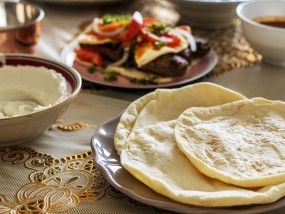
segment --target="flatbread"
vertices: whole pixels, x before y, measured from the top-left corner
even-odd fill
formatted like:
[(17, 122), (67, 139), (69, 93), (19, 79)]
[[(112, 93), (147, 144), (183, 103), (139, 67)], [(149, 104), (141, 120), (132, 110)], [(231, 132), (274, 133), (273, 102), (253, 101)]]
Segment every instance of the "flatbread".
[(120, 155), (122, 149), (130, 133), (135, 130), (161, 122), (176, 119), (182, 112), (191, 107), (196, 106), (201, 106), (205, 107), (218, 105), (242, 99), (247, 99), (239, 93), (213, 83), (202, 82), (175, 89), (158, 89), (142, 97), (130, 104), (122, 115), (116, 130), (114, 138), (114, 143), (118, 154)]
[(126, 169), (135, 177), (155, 191), (160, 194), (179, 202), (187, 204), (208, 207), (222, 207), (239, 205), (258, 204), (262, 204), (274, 202), (285, 195), (285, 183), (277, 185), (260, 188), (250, 189), (243, 188), (228, 184), (223, 182), (206, 176), (197, 169), (179, 149), (175, 141), (174, 127), (176, 120), (164, 122), (143, 128), (131, 133), (127, 141), (127, 145), (122, 151), (120, 156), (122, 165)]
[(274, 185), (285, 181), (285, 102), (277, 101), (272, 101), (261, 98), (254, 98), (252, 99), (242, 100), (218, 106), (205, 108), (200, 107), (188, 109), (179, 116), (175, 128), (175, 135), (177, 144), (180, 149), (189, 159), (199, 171), (210, 177), (215, 178), (228, 183), (244, 187), (256, 187)]

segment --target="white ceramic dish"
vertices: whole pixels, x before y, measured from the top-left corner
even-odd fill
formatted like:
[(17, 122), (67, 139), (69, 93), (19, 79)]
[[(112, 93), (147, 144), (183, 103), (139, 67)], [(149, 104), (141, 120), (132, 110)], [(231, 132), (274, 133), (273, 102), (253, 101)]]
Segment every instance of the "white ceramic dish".
[(95, 157), (95, 165), (99, 168), (106, 179), (111, 185), (126, 195), (145, 204), (177, 213), (196, 214), (204, 214), (208, 213), (215, 214), (241, 214), (262, 213), (280, 208), (285, 206), (285, 197), (274, 203), (262, 205), (256, 205), (242, 206), (219, 208), (210, 208), (186, 205), (181, 203), (176, 202), (157, 193), (152, 190), (135, 178), (122, 167), (120, 163), (120, 159), (114, 147), (114, 143), (113, 139), (116, 128), (120, 118), (120, 114), (118, 116), (104, 123), (98, 127), (91, 141), (91, 147)]
[[(5, 65), (16, 66), (29, 66), (38, 67), (38, 66), (53, 70), (63, 76), (67, 83), (68, 87), (67, 91), (69, 95), (60, 100), (54, 104), (30, 113), (25, 114), (20, 116), (6, 117), (0, 119), (0, 146), (11, 146), (27, 142), (40, 136), (45, 131), (53, 125), (56, 121), (65, 111), (78, 94), (80, 90), (82, 81), (79, 73), (75, 70), (61, 63), (54, 61), (33, 56), (34, 55), (14, 54), (7, 54), (5, 55), (1, 55), (1, 66)], [(18, 97), (18, 95), (9, 97), (9, 100), (5, 96), (1, 97), (1, 101), (15, 101), (29, 99), (26, 97)], [(42, 94), (46, 93), (49, 98), (48, 92), (38, 90), (37, 93)], [(26, 87), (24, 88), (28, 90), (36, 90), (36, 88)], [(47, 78), (41, 78), (44, 82)], [(46, 81), (42, 85), (48, 85)], [(32, 77), (29, 81), (33, 81)], [(38, 83), (39, 86), (42, 84)], [(39, 81), (38, 77), (37, 81)]]
[(75, 68), (80, 74), (82, 78), (88, 81), (98, 84), (107, 86), (120, 88), (145, 89), (151, 89), (176, 86), (192, 82), (197, 80), (203, 77), (212, 71), (215, 67), (218, 61), (218, 58), (215, 52), (212, 50), (205, 56), (199, 59), (197, 59), (197, 63), (190, 67), (188, 72), (182, 77), (177, 78), (175, 81), (169, 83), (161, 84), (149, 84), (145, 85), (136, 83), (132, 83), (127, 79), (123, 77), (118, 76), (118, 79), (115, 81), (108, 81), (104, 80), (104, 76), (100, 72), (96, 72), (92, 74), (88, 73), (86, 66), (76, 62), (75, 57), (74, 49), (79, 45), (75, 39), (73, 42), (68, 45), (62, 50), (61, 55), (61, 61), (66, 64)]
[(263, 60), (271, 64), (281, 66), (285, 66), (285, 28), (275, 27), (269, 26), (253, 21), (254, 18), (265, 17), (277, 17), (279, 16), (285, 18), (285, 0), (255, 0), (253, 1), (245, 2), (239, 5), (236, 10), (237, 14), (242, 21), (242, 25), (243, 33), (245, 37), (251, 46), (263, 56)]
[(209, 29), (220, 29), (232, 26), (234, 20), (237, 16), (235, 11), (237, 5), (242, 2), (247, 0), (168, 0), (176, 5), (176, 9), (180, 15), (180, 20), (179, 22), (188, 24), (193, 27)]

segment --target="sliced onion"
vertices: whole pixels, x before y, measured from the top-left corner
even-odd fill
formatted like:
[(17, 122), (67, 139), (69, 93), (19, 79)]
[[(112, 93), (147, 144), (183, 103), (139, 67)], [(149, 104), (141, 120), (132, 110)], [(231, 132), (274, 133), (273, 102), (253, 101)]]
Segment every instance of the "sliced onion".
[(143, 18), (142, 14), (138, 11), (137, 11), (133, 14), (132, 19), (135, 20), (138, 24), (142, 25), (143, 23)]
[(130, 50), (126, 49), (125, 48), (124, 53), (121, 59), (111, 64), (111, 66), (120, 66), (126, 62), (129, 56), (129, 51)]
[(189, 32), (183, 29), (174, 28), (176, 29), (172, 30), (176, 32), (179, 34), (185, 38), (186, 38), (190, 45), (190, 48), (192, 52), (195, 52), (197, 49), (196, 42), (192, 34)]
[(94, 32), (98, 34), (99, 35), (103, 36), (112, 37), (120, 34), (124, 31), (125, 27), (126, 26), (123, 26), (116, 30), (110, 32), (106, 32), (102, 31), (99, 29), (99, 25), (101, 20), (98, 18), (94, 18), (93, 23), (93, 28)]

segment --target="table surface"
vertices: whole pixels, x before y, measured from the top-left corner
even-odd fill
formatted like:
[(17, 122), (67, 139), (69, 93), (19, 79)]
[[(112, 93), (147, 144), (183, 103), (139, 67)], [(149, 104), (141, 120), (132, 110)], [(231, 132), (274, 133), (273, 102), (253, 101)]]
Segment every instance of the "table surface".
[[(46, 132), (40, 138), (18, 146), (0, 148), (0, 161), (1, 165), (0, 176), (1, 181), (0, 190), (0, 213), (19, 213), (29, 209), (39, 210), (43, 212), (84, 213), (171, 213), (145, 205), (122, 194), (108, 184), (102, 175), (95, 167), (90, 145), (90, 140), (95, 131), (97, 126), (117, 115), (127, 107), (129, 103), (151, 91), (147, 90), (127, 90), (104, 87), (84, 81), (82, 91), (63, 117), (62, 124), (69, 124), (80, 121), (86, 124), (85, 128), (72, 132), (62, 131), (56, 126)], [(193, 32), (205, 37), (213, 43), (213, 49), (218, 53), (219, 63), (212, 73), (199, 81), (213, 82), (239, 92), (248, 97), (263, 97), (274, 100), (285, 100), (284, 86), (285, 78), (285, 68), (272, 66), (262, 62), (260, 55), (252, 50), (242, 37), (238, 20), (234, 26), (227, 29), (217, 30), (210, 33), (206, 30), (193, 29)], [(145, 1), (131, 1), (113, 6), (109, 4), (74, 5), (37, 2), (45, 11), (45, 17), (42, 23), (42, 32), (38, 45), (33, 49), (19, 49), (15, 47), (5, 51), (30, 53), (40, 56), (60, 61), (60, 52), (65, 45), (72, 40), (82, 26), (100, 14), (118, 12), (124, 10), (128, 11), (141, 10), (151, 15), (158, 15), (153, 13), (155, 7), (167, 11), (160, 16), (164, 15), (173, 22), (178, 21), (176, 12), (167, 2), (151, 0), (148, 5)], [(269, 214), (285, 212), (285, 207), (283, 209), (267, 212)], [(35, 197), (35, 190), (39, 190), (46, 194), (39, 194)], [(52, 193), (48, 199), (47, 192)], [(231, 37), (235, 31), (235, 38)], [(250, 55), (250, 59), (246, 58)]]

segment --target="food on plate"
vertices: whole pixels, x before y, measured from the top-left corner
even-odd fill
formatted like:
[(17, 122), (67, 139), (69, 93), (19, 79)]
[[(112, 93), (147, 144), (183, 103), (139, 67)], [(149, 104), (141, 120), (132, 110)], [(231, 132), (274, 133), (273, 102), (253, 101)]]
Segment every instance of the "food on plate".
[(58, 73), (53, 70), (42, 67), (26, 66), (9, 66), (7, 65), (0, 68), (0, 118), (6, 118), (18, 116), (27, 114), (47, 108), (60, 102), (65, 99), (69, 96), (68, 87), (66, 80), (62, 75)]
[(263, 98), (253, 98), (249, 99), (236, 92), (218, 85), (204, 82), (195, 84), (177, 89), (159, 89), (144, 96), (130, 104), (122, 115), (115, 131), (114, 142), (115, 148), (120, 156), (121, 165), (133, 176), (158, 193), (178, 202), (186, 204), (208, 207), (223, 207), (272, 203), (285, 196), (285, 175), (284, 171), (285, 143), (284, 131), (285, 127), (285, 102), (268, 100)]
[(137, 11), (132, 16), (124, 15), (106, 15), (99, 18), (94, 18), (93, 23), (86, 28), (85, 31), (78, 36), (77, 41), (79, 47), (74, 50), (77, 62), (86, 65), (90, 73), (99, 70), (106, 75), (107, 80), (116, 80), (116, 74), (127, 77), (132, 82), (136, 82), (146, 84), (151, 84), (172, 82), (176, 78), (183, 76), (188, 71), (190, 66), (196, 61), (194, 60), (204, 56), (209, 52), (210, 48), (209, 44), (204, 39), (195, 39), (192, 34), (190, 26), (173, 26), (160, 20), (147, 17), (143, 17), (141, 13)]
[(201, 172), (210, 177), (239, 186), (248, 187), (256, 187), (274, 185), (285, 181), (285, 164), (284, 160), (285, 156), (285, 103), (280, 101), (272, 101), (260, 98), (243, 100), (219, 106), (204, 108), (201, 107), (188, 109), (180, 115), (176, 123), (175, 134), (177, 144), (180, 149)]
[(187, 109), (195, 106), (197, 107), (202, 106), (204, 107), (218, 105), (242, 99), (246, 99), (247, 98), (237, 92), (213, 83), (202, 82), (175, 89), (158, 89), (138, 99), (129, 105), (122, 115), (116, 130), (114, 138), (115, 147), (119, 155), (124, 146), (128, 137), (132, 131), (160, 122), (177, 119), (180, 114)]
[(244, 188), (229, 184), (206, 176), (197, 169), (179, 149), (176, 143), (174, 131), (176, 120), (158, 123), (154, 125), (148, 126), (135, 131), (129, 136), (127, 146), (123, 149), (120, 158), (122, 166), (130, 172), (136, 178), (158, 193), (181, 203), (206, 207), (224, 207), (242, 205), (270, 203), (276, 201), (280, 198), (285, 195), (285, 182), (277, 185), (255, 188)]

